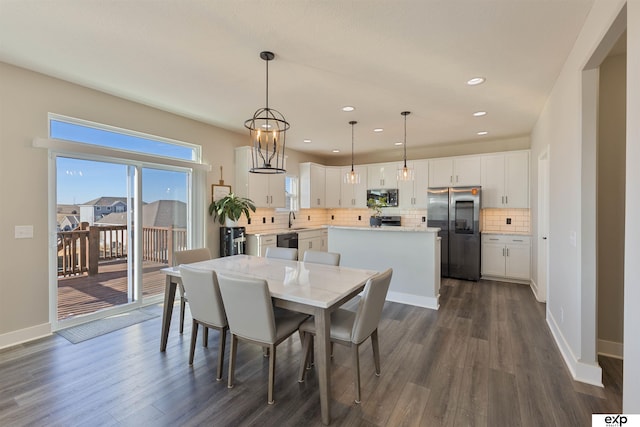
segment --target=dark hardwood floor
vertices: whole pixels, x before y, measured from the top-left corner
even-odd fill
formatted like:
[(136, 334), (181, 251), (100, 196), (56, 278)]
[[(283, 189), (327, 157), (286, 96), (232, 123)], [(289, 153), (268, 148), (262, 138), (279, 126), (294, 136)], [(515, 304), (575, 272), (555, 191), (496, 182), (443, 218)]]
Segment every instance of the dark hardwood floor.
[[(387, 302), (379, 328), (382, 364), (382, 376), (375, 377), (370, 343), (361, 348), (362, 404), (355, 405), (349, 349), (336, 345), (332, 368), (332, 425), (351, 426), (473, 426), (591, 426), (591, 413), (621, 412), (622, 361), (602, 358), (605, 388), (589, 386), (572, 380), (544, 322), (544, 304), (536, 302), (528, 286), (485, 281), (471, 282), (443, 279), (441, 309), (436, 311)], [(198, 344), (193, 367), (188, 365), (190, 327), (185, 327), (184, 336), (179, 334), (176, 309), (166, 353), (159, 352), (160, 317), (74, 345), (57, 335), (0, 351), (0, 426), (141, 426), (145, 425), (282, 426), (321, 425), (317, 380), (312, 370), (303, 384), (295, 381), (301, 351), (297, 335), (280, 345), (277, 354), (275, 405), (266, 405), (268, 365), (259, 348), (240, 342), (234, 389), (227, 389), (225, 382), (215, 382), (218, 334), (211, 330), (208, 349)], [(228, 351), (225, 360), (225, 381)]]

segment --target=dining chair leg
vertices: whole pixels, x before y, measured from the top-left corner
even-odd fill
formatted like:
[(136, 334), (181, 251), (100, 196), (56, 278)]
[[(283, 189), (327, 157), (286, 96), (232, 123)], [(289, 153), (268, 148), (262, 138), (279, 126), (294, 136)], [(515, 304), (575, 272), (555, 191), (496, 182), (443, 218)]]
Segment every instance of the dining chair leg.
[(269, 348), (270, 352), (269, 359), (269, 368), (268, 401), (269, 406), (274, 403), (273, 395), (274, 393), (275, 363), (276, 364), (276, 345), (270, 345)]
[(352, 343), (351, 347), (352, 349), (352, 353), (354, 376), (355, 392), (356, 394), (355, 403), (358, 404), (361, 402), (360, 389), (360, 385), (359, 352), (359, 346)]
[(208, 336), (209, 328), (203, 325), (203, 344), (202, 342), (203, 347), (207, 348), (208, 346)]
[(311, 344), (313, 340), (313, 335), (308, 333), (303, 333), (303, 343), (302, 358), (300, 364), (298, 378), (298, 382), (304, 382), (305, 378), (305, 372), (308, 368), (307, 365), (309, 361), (309, 353), (311, 349)]
[(195, 318), (192, 322), (191, 340), (190, 345), (189, 365), (193, 364), (195, 350), (197, 338), (198, 326), (199, 326)]
[(375, 369), (375, 372), (376, 376), (380, 376), (381, 369), (380, 368), (380, 356), (378, 336), (377, 329), (372, 333), (371, 337), (373, 353)]
[(186, 308), (185, 299), (182, 295), (180, 298), (180, 322), (179, 333), (182, 334), (184, 329), (185, 309)]
[(231, 343), (230, 352), (229, 365), (228, 384), (228, 388), (233, 388), (234, 384), (234, 375), (237, 347), (237, 338), (232, 332), (231, 337)]
[(222, 381), (222, 373), (224, 360), (224, 356), (226, 337), (226, 333), (227, 329), (223, 327), (220, 331), (219, 342), (218, 357), (217, 376), (216, 381)]

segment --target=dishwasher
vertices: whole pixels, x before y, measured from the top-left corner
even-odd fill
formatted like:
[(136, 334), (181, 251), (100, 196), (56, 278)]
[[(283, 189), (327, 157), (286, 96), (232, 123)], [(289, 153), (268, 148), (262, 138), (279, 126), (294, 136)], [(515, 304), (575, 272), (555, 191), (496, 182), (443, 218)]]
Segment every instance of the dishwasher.
[(298, 233), (294, 232), (290, 232), (277, 235), (277, 247), (292, 248), (298, 248)]

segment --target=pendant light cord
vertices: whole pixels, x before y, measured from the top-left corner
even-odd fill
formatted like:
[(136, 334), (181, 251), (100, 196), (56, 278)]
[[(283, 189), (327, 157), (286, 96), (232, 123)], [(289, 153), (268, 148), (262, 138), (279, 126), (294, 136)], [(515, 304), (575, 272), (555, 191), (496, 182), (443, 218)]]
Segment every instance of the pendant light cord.
[(349, 124), (351, 124), (352, 128), (352, 154), (351, 171), (354, 172), (354, 125), (358, 122), (354, 121), (350, 121)]
[(410, 113), (409, 111), (405, 111), (400, 114), (404, 116), (404, 141), (403, 145), (404, 153), (404, 169), (407, 169), (407, 165), (406, 160), (407, 160), (406, 151), (406, 129), (407, 117)]

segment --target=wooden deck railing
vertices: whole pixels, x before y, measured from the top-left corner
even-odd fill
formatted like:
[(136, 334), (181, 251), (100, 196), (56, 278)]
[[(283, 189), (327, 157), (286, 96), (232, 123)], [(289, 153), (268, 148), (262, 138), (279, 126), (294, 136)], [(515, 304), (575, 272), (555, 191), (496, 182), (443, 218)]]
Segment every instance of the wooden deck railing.
[[(72, 231), (58, 232), (58, 276), (69, 276), (83, 274), (94, 275), (98, 273), (98, 265), (100, 261), (126, 258), (128, 254), (127, 241), (127, 226), (120, 225), (116, 226), (100, 225), (89, 226), (83, 222), (79, 229)], [(143, 227), (142, 247), (143, 261), (151, 261), (173, 265), (173, 252), (186, 249), (186, 229), (181, 229), (170, 227)]]

